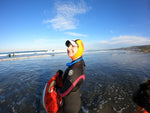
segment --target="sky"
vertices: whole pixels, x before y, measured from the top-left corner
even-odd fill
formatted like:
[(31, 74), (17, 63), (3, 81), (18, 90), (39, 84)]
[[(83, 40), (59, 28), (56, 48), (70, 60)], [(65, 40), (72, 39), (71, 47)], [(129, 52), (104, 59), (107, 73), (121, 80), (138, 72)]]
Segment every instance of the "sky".
[(134, 46), (139, 45), (150, 45), (150, 0), (0, 0), (0, 52), (12, 51), (45, 50), (62, 50), (66, 49), (65, 44), (66, 40), (80, 39), (84, 42), (85, 50), (91, 50), (108, 49), (126, 47)]

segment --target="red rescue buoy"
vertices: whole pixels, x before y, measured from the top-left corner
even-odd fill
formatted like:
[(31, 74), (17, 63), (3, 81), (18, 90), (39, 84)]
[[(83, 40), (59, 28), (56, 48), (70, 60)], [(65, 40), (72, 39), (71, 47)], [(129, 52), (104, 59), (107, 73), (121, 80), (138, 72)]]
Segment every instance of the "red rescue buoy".
[(61, 105), (62, 103), (62, 98), (61, 96), (57, 94), (56, 89), (56, 87), (60, 87), (61, 89), (63, 86), (62, 77), (63, 76), (58, 73), (60, 72), (57, 72), (56, 75), (55, 75), (46, 83), (43, 93), (43, 105), (45, 109), (47, 112), (48, 113), (56, 113)]

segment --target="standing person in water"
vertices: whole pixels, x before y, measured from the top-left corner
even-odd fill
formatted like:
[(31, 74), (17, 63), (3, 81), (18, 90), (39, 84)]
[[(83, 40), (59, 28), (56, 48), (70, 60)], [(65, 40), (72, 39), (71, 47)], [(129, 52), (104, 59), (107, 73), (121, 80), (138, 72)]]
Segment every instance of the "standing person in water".
[(67, 40), (65, 44), (66, 44), (67, 48), (68, 56), (73, 60), (71, 61), (73, 62), (65, 64), (69, 67), (65, 70), (65, 72), (63, 76), (63, 88), (62, 88), (58, 90), (58, 94), (63, 97), (63, 101), (62, 112), (65, 113), (78, 113), (81, 107), (81, 97), (80, 88), (82, 84), (85, 79), (85, 64), (83, 58), (84, 45), (82, 41), (83, 40), (78, 39), (76, 40)]
[(136, 112), (136, 113), (140, 113), (143, 109), (143, 108), (147, 110), (148, 111), (146, 112), (146, 111), (143, 113), (145, 113), (149, 112), (147, 113), (150, 113), (150, 80), (148, 80), (144, 82), (145, 83), (140, 84), (140, 86), (136, 92), (134, 92), (133, 96), (133, 100), (139, 107), (137, 111)]

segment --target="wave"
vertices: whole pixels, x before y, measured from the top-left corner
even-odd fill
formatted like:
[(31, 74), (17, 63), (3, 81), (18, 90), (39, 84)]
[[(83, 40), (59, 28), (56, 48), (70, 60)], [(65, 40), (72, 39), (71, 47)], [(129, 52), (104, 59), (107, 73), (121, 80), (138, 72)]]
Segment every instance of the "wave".
[(8, 53), (6, 58), (5, 56), (4, 58), (4, 55), (3, 53), (1, 56), (3, 56), (3, 57), (0, 57), (0, 61), (5, 61), (14, 60), (27, 59), (32, 58), (45, 57), (53, 56), (60, 55), (64, 55), (67, 53), (65, 52), (34, 52), (30, 53), (18, 53), (13, 55), (15, 56), (9, 57)]
[(9, 55), (7, 54), (0, 54), (0, 57), (7, 56)]

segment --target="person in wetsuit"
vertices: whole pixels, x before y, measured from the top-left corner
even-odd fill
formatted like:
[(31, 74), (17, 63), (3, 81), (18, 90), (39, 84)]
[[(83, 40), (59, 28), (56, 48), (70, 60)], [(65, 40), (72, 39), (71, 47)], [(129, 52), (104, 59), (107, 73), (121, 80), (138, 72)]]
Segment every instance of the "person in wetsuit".
[(150, 80), (145, 81), (144, 83), (140, 84), (140, 85), (137, 91), (133, 93), (133, 100), (139, 107), (136, 113), (140, 112), (143, 108), (147, 110), (148, 113), (150, 113)]
[(65, 72), (63, 76), (63, 88), (62, 88), (58, 90), (58, 94), (62, 96), (63, 97), (63, 101), (62, 112), (65, 113), (78, 113), (81, 107), (81, 97), (80, 88), (85, 78), (85, 65), (82, 55), (83, 57), (84, 46), (82, 40), (78, 39), (76, 40), (67, 40), (66, 43), (65, 43), (68, 48), (67, 47), (68, 56), (73, 60), (71, 61), (73, 62), (65, 64), (69, 67), (65, 70)]

